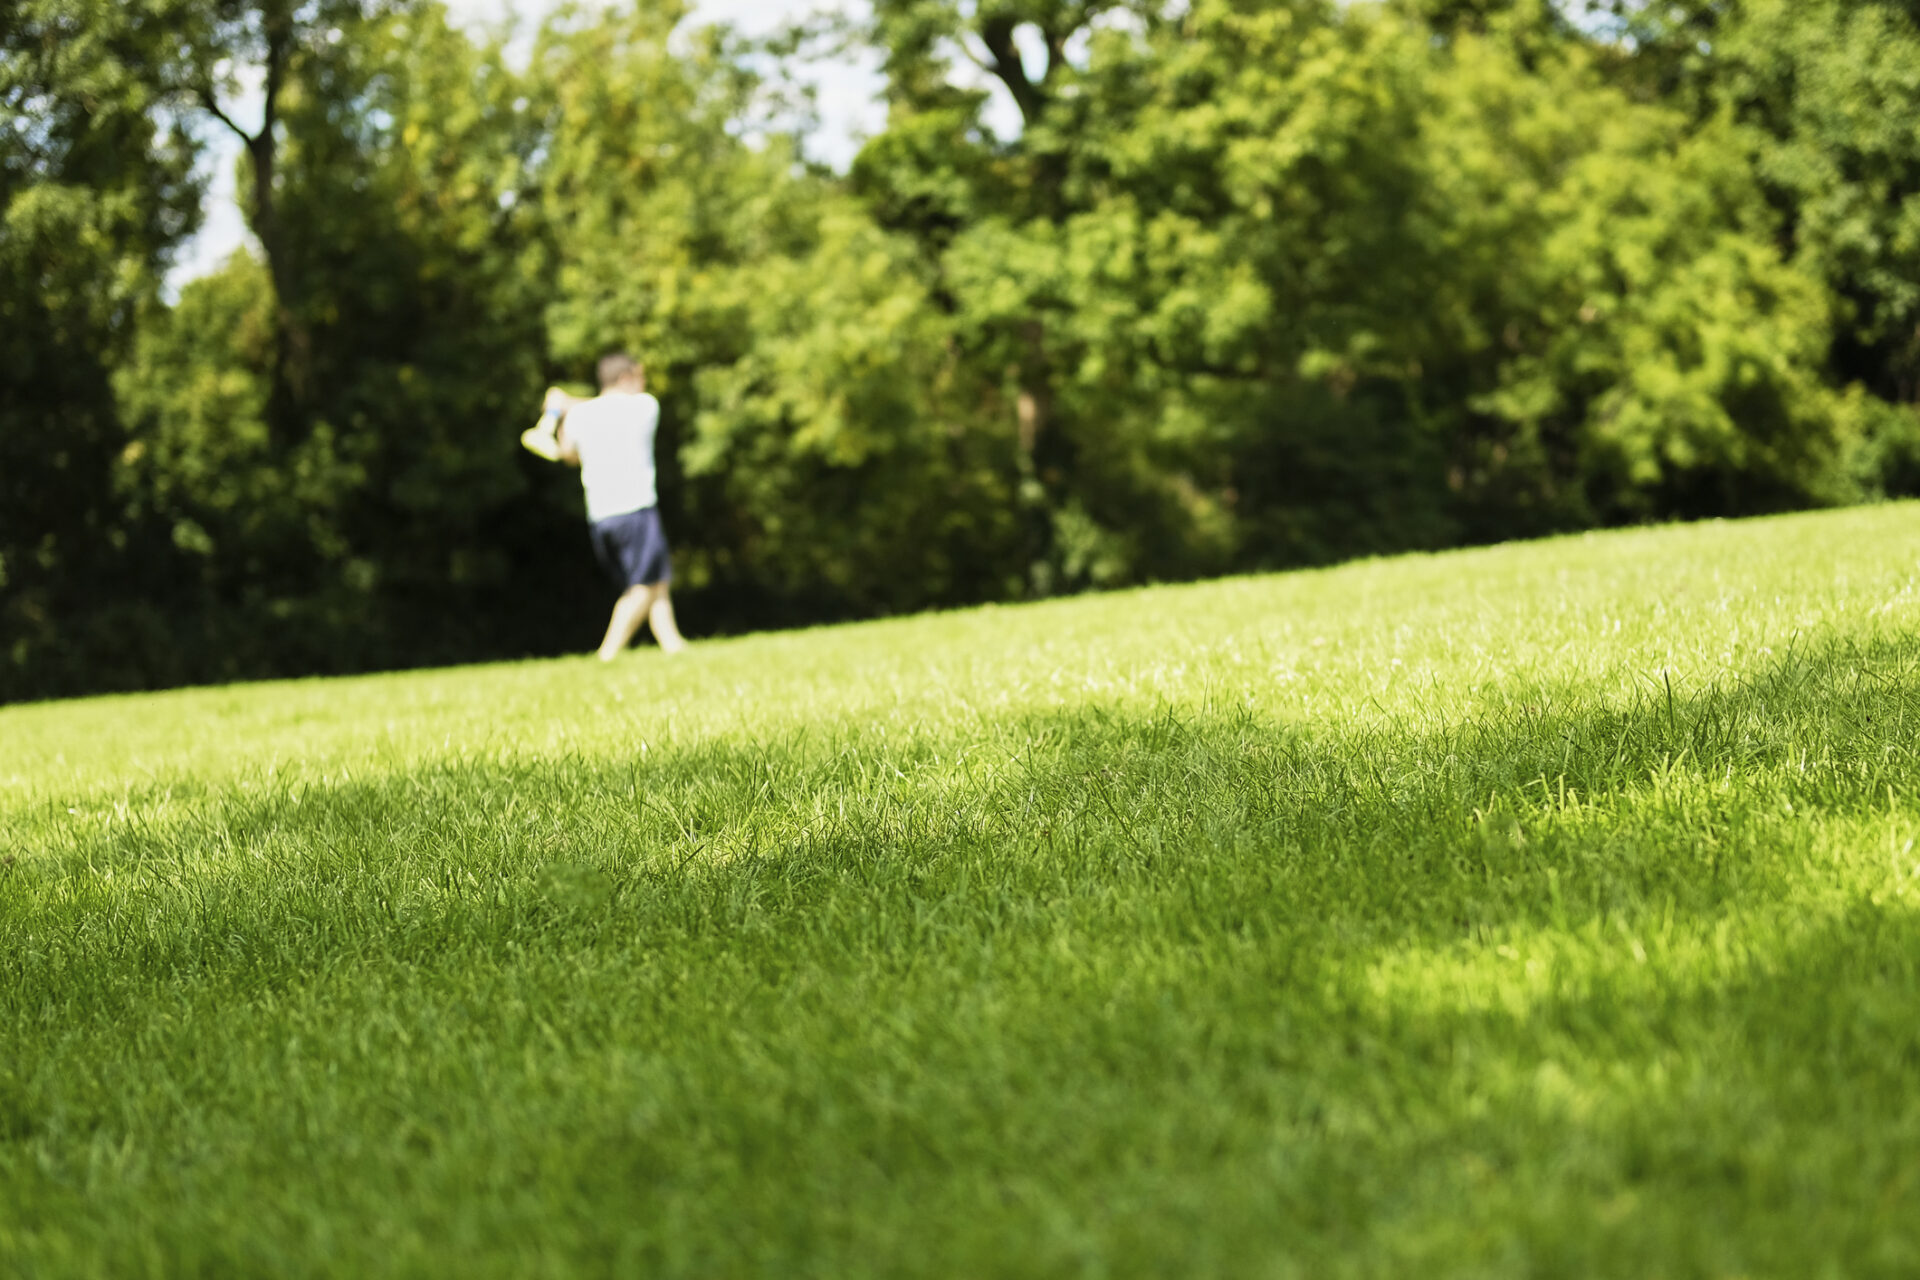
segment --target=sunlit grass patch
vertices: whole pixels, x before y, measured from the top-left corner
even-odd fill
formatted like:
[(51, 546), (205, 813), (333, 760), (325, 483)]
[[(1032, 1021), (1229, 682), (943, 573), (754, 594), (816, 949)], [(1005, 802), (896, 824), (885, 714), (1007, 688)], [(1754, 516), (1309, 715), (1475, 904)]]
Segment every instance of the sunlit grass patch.
[(0, 714), (0, 1036), (0, 1260), (28, 1272), (844, 1274), (1910, 1274), (1920, 1258), (1920, 1076), (1919, 526), (1908, 506), (1834, 515), (1615, 535), (712, 644), (671, 662), (646, 651), (609, 670), (581, 660), (18, 708)]

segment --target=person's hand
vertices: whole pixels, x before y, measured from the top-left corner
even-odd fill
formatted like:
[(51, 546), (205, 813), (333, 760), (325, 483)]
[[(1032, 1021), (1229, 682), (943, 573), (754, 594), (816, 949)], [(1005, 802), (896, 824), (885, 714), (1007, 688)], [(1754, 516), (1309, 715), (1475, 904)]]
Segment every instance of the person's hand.
[(543, 405), (543, 412), (559, 412), (563, 413), (575, 403), (575, 398), (558, 387), (550, 387), (546, 393)]

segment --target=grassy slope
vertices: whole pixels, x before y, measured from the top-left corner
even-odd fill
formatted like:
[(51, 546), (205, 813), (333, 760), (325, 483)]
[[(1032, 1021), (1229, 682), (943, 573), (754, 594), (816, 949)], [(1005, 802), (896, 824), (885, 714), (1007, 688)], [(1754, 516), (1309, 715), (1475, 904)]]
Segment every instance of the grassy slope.
[(647, 650), (608, 671), (583, 660), (114, 699), (0, 710), (0, 1078), (0, 1270), (33, 1274), (892, 1275), (1911, 1275), (1920, 1270), (1920, 684), (1920, 509), (1908, 507), (1632, 533), (713, 644), (673, 662)]

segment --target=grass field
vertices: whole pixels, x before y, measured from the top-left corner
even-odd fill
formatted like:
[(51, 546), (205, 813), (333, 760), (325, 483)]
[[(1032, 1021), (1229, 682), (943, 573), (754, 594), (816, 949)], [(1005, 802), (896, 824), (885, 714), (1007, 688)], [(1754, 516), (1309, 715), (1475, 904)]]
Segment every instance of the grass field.
[(0, 1273), (22, 1276), (1916, 1276), (1920, 1263), (1920, 507), (1616, 534), (709, 644), (675, 660), (646, 649), (609, 669), (583, 659), (0, 709)]

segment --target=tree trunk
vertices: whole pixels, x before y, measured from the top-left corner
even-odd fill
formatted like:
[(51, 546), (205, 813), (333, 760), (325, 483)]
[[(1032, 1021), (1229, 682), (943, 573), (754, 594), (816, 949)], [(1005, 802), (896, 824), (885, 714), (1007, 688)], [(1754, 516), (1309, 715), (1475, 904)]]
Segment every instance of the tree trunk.
[(283, 453), (304, 439), (309, 429), (313, 344), (310, 330), (298, 308), (299, 289), (284, 231), (278, 216), (275, 188), (277, 145), (275, 131), (278, 104), (294, 42), (294, 18), (291, 10), (277, 7), (266, 14), (262, 123), (257, 133), (249, 133), (222, 109), (212, 82), (202, 82), (196, 90), (202, 106), (241, 140), (252, 167), (250, 224), (261, 246), (274, 296), (275, 327), (266, 420), (271, 447)]
[[(1054, 423), (1052, 381), (1057, 372), (1047, 348), (1045, 315), (1037, 310), (1021, 326), (1022, 353), (1012, 372), (1015, 380), (1020, 504), (1031, 550), (1030, 585), (1038, 594), (1050, 594), (1056, 584), (1054, 513), (1064, 499), (1073, 465), (1071, 446)], [(1029, 76), (1014, 35), (1020, 24), (1011, 17), (997, 16), (982, 20), (977, 32), (991, 59), (980, 64), (1004, 84), (1018, 107), (1026, 130), (1039, 124), (1052, 102), (1049, 86), (1065, 61), (1065, 45), (1070, 32), (1038, 24), (1046, 48), (1047, 62), (1038, 79)], [(1065, 220), (1066, 155), (1056, 142), (1043, 151), (1028, 147), (1035, 211), (1057, 225)]]
[(304, 438), (308, 427), (306, 420), (311, 390), (312, 335), (294, 303), (298, 295), (283, 229), (278, 219), (274, 191), (276, 148), (270, 125), (247, 143), (253, 167), (253, 229), (260, 242), (275, 298), (275, 323), (270, 388), (266, 414), (270, 439), (277, 450), (286, 450)]

